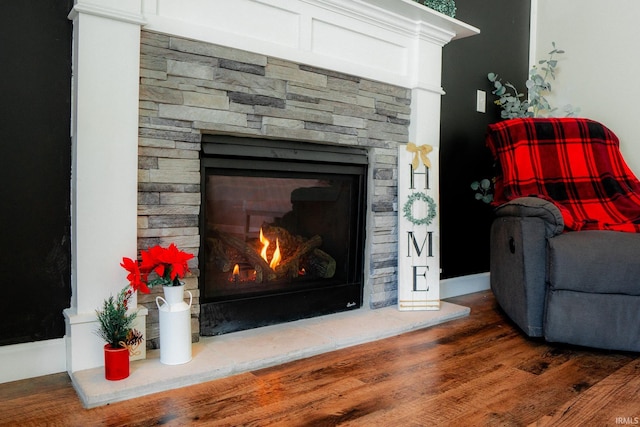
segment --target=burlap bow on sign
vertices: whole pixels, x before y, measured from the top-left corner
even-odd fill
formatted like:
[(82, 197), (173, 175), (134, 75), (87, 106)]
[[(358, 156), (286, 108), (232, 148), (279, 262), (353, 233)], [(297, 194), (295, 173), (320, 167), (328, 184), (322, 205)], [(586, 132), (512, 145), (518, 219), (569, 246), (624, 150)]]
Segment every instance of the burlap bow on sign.
[(412, 161), (412, 166), (415, 171), (420, 165), (420, 160), (422, 160), (422, 163), (430, 169), (431, 165), (430, 159), (426, 156), (434, 149), (431, 145), (426, 144), (418, 146), (411, 142), (407, 143), (407, 151), (415, 153), (414, 157)]

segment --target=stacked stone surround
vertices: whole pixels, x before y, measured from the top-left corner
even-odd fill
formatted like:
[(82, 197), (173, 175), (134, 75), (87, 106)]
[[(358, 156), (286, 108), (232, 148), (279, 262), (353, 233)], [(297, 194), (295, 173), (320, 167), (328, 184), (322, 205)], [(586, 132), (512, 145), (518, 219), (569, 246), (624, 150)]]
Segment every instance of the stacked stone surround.
[[(373, 309), (397, 303), (397, 211), (394, 207), (397, 193), (397, 144), (407, 142), (411, 99), (411, 90), (400, 87), (239, 50), (177, 37), (143, 31), (141, 41), (138, 206), (138, 248), (143, 249), (156, 244), (167, 245), (172, 243), (196, 256), (190, 264), (193, 276), (186, 279), (187, 287), (193, 294), (192, 325), (194, 340), (198, 339), (199, 327), (198, 256), (199, 252), (200, 166), (201, 136), (205, 134), (223, 134), (299, 141), (367, 148), (369, 156), (369, 175), (366, 253), (365, 295), (369, 295), (369, 306)], [(150, 295), (139, 295), (139, 303), (150, 309), (147, 319), (147, 347), (158, 347), (158, 314), (155, 298), (162, 290), (154, 289)]]

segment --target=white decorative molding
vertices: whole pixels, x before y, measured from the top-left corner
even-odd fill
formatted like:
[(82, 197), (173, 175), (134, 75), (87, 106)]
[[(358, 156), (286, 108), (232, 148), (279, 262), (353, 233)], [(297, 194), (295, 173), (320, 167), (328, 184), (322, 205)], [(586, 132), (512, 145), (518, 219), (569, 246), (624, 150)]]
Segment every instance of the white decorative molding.
[[(311, 52), (316, 55), (334, 59), (338, 61), (345, 61), (345, 57), (352, 63), (365, 64), (370, 68), (379, 70), (381, 72), (394, 74), (400, 76), (408, 75), (409, 56), (411, 49), (399, 42), (393, 42), (343, 26), (330, 22), (313, 19), (311, 29)], [(375, 43), (375, 55), (371, 55), (371, 49)], [(335, 42), (340, 39), (340, 43)]]
[(303, 1), (342, 14), (350, 16), (353, 20), (361, 20), (385, 30), (390, 30), (405, 36), (414, 36), (417, 29), (419, 35), (428, 38), (432, 41), (436, 41), (442, 46), (454, 39), (466, 37), (477, 34), (480, 30), (467, 24), (449, 17), (411, 0), (355, 0), (346, 2), (342, 0), (301, 0)]
[[(203, 0), (143, 0), (142, 10), (148, 23), (144, 29), (170, 34), (262, 54), (411, 88), (420, 88), (439, 94), (443, 93), (440, 83), (441, 47), (452, 40), (478, 34), (478, 29), (409, 0), (289, 0), (285, 3), (277, 0), (235, 0), (220, 7), (220, 3)], [(437, 74), (423, 70), (425, 62), (431, 68), (438, 69)]]
[(80, 14), (86, 14), (132, 24), (145, 25), (146, 21), (141, 13), (130, 12), (116, 9), (110, 7), (87, 3), (77, 3), (70, 12), (67, 19), (74, 20)]

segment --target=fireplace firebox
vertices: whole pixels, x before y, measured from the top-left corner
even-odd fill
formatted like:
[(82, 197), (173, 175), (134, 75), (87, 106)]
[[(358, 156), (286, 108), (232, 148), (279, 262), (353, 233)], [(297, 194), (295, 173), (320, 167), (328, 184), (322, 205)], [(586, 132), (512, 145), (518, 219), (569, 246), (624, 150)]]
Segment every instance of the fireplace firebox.
[(200, 335), (215, 335), (359, 308), (362, 304), (366, 189), (368, 159), (366, 151), (352, 147), (343, 147), (297, 142), (209, 135), (202, 138), (202, 174), (200, 309)]

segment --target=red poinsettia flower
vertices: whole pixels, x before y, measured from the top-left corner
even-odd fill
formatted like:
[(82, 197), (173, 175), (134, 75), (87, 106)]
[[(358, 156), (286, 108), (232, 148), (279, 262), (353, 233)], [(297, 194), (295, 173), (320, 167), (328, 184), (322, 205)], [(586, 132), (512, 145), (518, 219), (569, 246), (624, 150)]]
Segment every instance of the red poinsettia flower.
[(141, 272), (138, 262), (126, 257), (123, 257), (123, 261), (120, 265), (128, 271), (127, 279), (134, 291), (140, 290), (144, 293), (149, 293), (150, 290), (145, 282), (146, 280), (146, 275)]
[(142, 270), (149, 272), (155, 272), (158, 276), (163, 277), (165, 273), (165, 269), (164, 250), (161, 246), (157, 245), (152, 247), (145, 251), (141, 251), (142, 263)]
[[(141, 261), (138, 267), (140, 271), (141, 279), (147, 288), (159, 285), (176, 286), (180, 284), (179, 279), (183, 277), (189, 272), (187, 261), (194, 257), (194, 255), (181, 251), (172, 242), (167, 249), (157, 245), (141, 251)], [(151, 280), (147, 280), (147, 275), (154, 272), (158, 277)]]
[(181, 278), (189, 271), (187, 261), (194, 257), (194, 255), (181, 251), (172, 243), (164, 252), (165, 257), (164, 261), (170, 265), (170, 279), (175, 281), (176, 277)]

